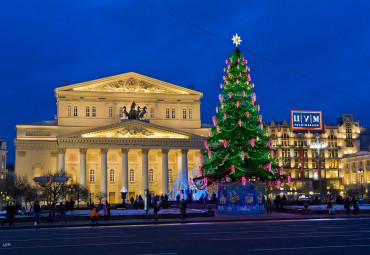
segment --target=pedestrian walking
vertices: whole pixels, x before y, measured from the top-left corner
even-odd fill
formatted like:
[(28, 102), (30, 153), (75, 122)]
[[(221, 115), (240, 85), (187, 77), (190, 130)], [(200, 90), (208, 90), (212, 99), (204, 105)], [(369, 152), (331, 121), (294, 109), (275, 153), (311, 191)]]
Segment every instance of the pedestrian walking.
[(103, 204), (103, 212), (104, 220), (108, 220), (108, 219), (110, 215), (110, 206), (106, 200), (105, 204)]
[(348, 197), (347, 196), (344, 202), (344, 207), (346, 210), (346, 214), (349, 215), (350, 213), (350, 209), (351, 203)]
[(179, 207), (180, 203), (180, 195), (179, 193), (176, 197), (177, 204)]
[(351, 200), (354, 212), (355, 216), (356, 215), (359, 209), (357, 201), (355, 197), (353, 195), (352, 202)]
[(38, 223), (39, 225), (40, 221), (41, 208), (38, 201), (35, 201), (34, 205), (33, 206), (33, 210), (35, 214), (35, 219), (34, 226), (37, 226)]
[(161, 210), (159, 201), (155, 204), (154, 205), (154, 219), (157, 223), (158, 221), (158, 212)]
[(65, 207), (61, 201), (60, 204), (58, 208), (58, 215), (59, 213), (58, 219), (58, 223), (61, 219), (62, 217), (64, 221), (67, 222), (65, 214), (65, 212), (66, 214)]
[(271, 214), (272, 212), (272, 202), (270, 198), (267, 198), (266, 203), (265, 201), (265, 205), (267, 213), (267, 214)]
[(330, 199), (327, 204), (327, 209), (329, 214), (334, 214), (333, 204), (332, 203)]
[(93, 226), (95, 225), (96, 226), (98, 225), (99, 211), (96, 207), (93, 207), (91, 210), (90, 214), (91, 220), (90, 225)]
[(187, 208), (186, 200), (184, 199), (182, 199), (180, 205), (180, 214), (181, 212), (180, 216), (181, 217), (179, 218), (184, 220), (186, 217), (186, 206)]
[(4, 208), (6, 211), (5, 219), (2, 221), (1, 226), (2, 226), (7, 223), (10, 225), (8, 226), (12, 226), (10, 224), (10, 218), (11, 210), (10, 205), (8, 205)]

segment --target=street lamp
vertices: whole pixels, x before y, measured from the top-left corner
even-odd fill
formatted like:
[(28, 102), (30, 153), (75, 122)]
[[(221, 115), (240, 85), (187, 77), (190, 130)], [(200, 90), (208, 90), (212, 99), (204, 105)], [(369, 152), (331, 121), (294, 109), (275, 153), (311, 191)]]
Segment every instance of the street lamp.
[(317, 141), (312, 143), (311, 142), (310, 148), (312, 149), (316, 149), (318, 154), (318, 170), (319, 184), (319, 188), (320, 196), (323, 192), (322, 187), (321, 168), (320, 153), (320, 151), (323, 149), (327, 148), (327, 144), (319, 141), (320, 137), (318, 136), (316, 136)]

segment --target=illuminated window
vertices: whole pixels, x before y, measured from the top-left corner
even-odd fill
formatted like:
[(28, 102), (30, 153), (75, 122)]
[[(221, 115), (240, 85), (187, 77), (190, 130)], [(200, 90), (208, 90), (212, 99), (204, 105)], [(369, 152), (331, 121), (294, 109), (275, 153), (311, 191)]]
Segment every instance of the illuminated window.
[(71, 116), (71, 105), (68, 105), (67, 110), (68, 117), (69, 116)]
[(187, 113), (186, 108), (183, 108), (183, 119), (186, 119), (187, 115)]
[(175, 118), (175, 108), (172, 108), (172, 118)]
[(90, 182), (94, 182), (95, 180), (95, 172), (92, 168), (90, 171)]
[(111, 107), (109, 107), (109, 117), (113, 117), (113, 108)]
[(188, 111), (189, 119), (192, 119), (192, 110), (193, 109), (189, 108), (189, 113)]
[(78, 107), (76, 106), (74, 106), (74, 112), (73, 116), (78, 116)]
[(154, 118), (154, 110), (153, 106), (150, 110), (150, 117), (153, 118)]
[(153, 182), (154, 178), (154, 173), (153, 169), (150, 169), (148, 172), (148, 178), (149, 182)]
[(172, 169), (168, 169), (168, 181), (171, 185), (173, 181), (172, 173)]
[(94, 105), (92, 108), (92, 117), (96, 117), (96, 108)]
[(329, 160), (329, 167), (332, 168), (338, 168), (338, 160), (334, 159), (330, 159), (332, 160)]
[(110, 182), (114, 182), (115, 180), (115, 172), (112, 168), (110, 171)]
[(86, 117), (90, 117), (90, 108), (88, 105), (86, 108)]
[(133, 169), (130, 169), (130, 182), (134, 182), (135, 180), (135, 174), (133, 173), (135, 173)]
[(166, 108), (166, 118), (170, 118), (170, 109), (168, 108)]

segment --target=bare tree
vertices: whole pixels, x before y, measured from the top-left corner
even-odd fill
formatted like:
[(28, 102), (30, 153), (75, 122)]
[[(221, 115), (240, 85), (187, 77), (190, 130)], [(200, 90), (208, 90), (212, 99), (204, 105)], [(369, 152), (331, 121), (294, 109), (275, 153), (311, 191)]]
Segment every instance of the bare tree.
[(102, 203), (102, 201), (105, 197), (106, 199), (106, 193), (102, 192), (98, 192), (95, 196), (99, 201), (100, 206)]
[(89, 195), (89, 191), (87, 188), (80, 184), (76, 183), (72, 183), (72, 184), (67, 185), (66, 190), (67, 188), (67, 195), (72, 198), (74, 198), (77, 202), (77, 208), (79, 208), (79, 205), (80, 201), (86, 201)]

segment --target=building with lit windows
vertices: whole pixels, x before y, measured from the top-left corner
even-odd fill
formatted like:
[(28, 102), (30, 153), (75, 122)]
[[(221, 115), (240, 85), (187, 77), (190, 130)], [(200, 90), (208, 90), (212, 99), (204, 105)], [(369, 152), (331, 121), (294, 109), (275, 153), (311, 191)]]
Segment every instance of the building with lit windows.
[[(201, 124), (200, 105), (202, 93), (132, 72), (123, 74), (61, 87), (54, 89), (57, 102), (57, 116), (55, 120), (16, 125), (17, 135), (15, 140), (16, 150), (15, 171), (17, 175), (26, 175), (30, 181), (36, 176), (42, 176), (50, 172), (62, 171), (70, 177), (70, 181), (77, 182), (87, 187), (95, 198), (94, 194), (105, 193), (110, 203), (121, 203), (120, 191), (123, 185), (128, 191), (128, 198), (141, 194), (146, 188), (155, 194), (168, 193), (180, 170), (199, 169), (201, 150), (205, 148), (203, 143), (208, 133), (208, 127)], [(130, 115), (140, 116), (140, 119), (131, 119)]]
[(0, 140), (0, 179), (6, 178), (5, 177), (8, 172), (6, 165), (6, 158), (7, 150), (6, 143), (2, 141), (1, 137)]
[[(348, 185), (353, 184), (355, 179), (364, 182), (370, 179), (365, 177), (365, 172), (360, 174), (354, 171), (350, 174), (350, 170), (354, 169), (349, 161), (350, 159), (357, 160), (357, 156), (360, 151), (369, 149), (369, 141), (361, 138), (361, 134), (368, 132), (366, 128), (360, 127), (359, 121), (353, 121), (353, 114), (342, 114), (342, 118), (338, 118), (336, 124), (324, 122), (323, 131), (293, 131), (291, 126), (286, 121), (278, 122), (273, 121), (268, 124), (270, 128), (270, 135), (281, 156), (279, 164), (284, 166), (286, 174), (291, 175), (292, 179), (290, 186), (286, 188), (290, 194), (317, 194), (319, 190), (318, 157), (317, 150), (310, 149), (310, 144), (315, 141), (318, 135), (321, 141), (327, 144), (327, 148), (321, 151), (321, 174), (324, 190), (328, 191), (335, 190), (344, 192), (349, 189)], [(355, 169), (362, 165), (364, 170), (368, 161), (363, 161), (364, 152), (361, 153), (360, 163), (356, 163)], [(301, 162), (303, 162), (303, 173), (301, 170)], [(303, 153), (301, 160), (300, 149)], [(366, 153), (367, 157), (369, 157), (369, 152)]]

